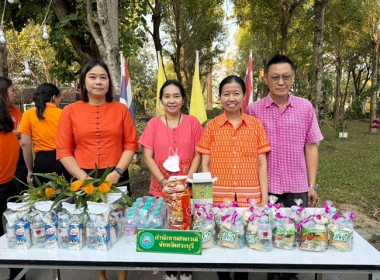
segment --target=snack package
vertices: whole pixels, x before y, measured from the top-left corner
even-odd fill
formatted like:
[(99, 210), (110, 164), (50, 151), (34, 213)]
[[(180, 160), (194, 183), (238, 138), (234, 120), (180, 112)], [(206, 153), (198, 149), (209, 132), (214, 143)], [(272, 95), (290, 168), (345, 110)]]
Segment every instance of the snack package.
[(291, 250), (295, 248), (296, 233), (296, 229), (294, 224), (294, 220), (285, 216), (282, 216), (280, 212), (277, 212), (273, 222), (273, 245), (278, 248), (283, 249)]
[(326, 250), (328, 246), (327, 230), (326, 225), (328, 220), (323, 215), (318, 214), (312, 215), (307, 218), (299, 223), (297, 227), (301, 229), (301, 239), (299, 247), (301, 250), (322, 252)]
[(87, 223), (86, 233), (87, 239), (87, 247), (90, 249), (94, 249), (100, 251), (106, 251), (110, 249), (112, 244), (116, 242), (111, 242), (111, 227), (108, 222), (108, 218), (110, 211), (110, 206), (104, 203), (87, 202), (88, 207), (89, 219)]
[(200, 231), (202, 234), (202, 248), (211, 248), (215, 246), (216, 240), (215, 236), (216, 234), (216, 228), (213, 211), (211, 205), (212, 204), (199, 205), (201, 204), (195, 204), (195, 211), (193, 220), (192, 229), (196, 231)]
[(190, 228), (191, 222), (191, 201), (189, 189), (186, 182), (187, 178), (186, 176), (179, 176), (175, 177), (170, 177), (163, 187), (162, 193), (164, 200), (167, 205), (168, 217), (168, 224), (169, 229), (180, 230), (186, 230)]
[(3, 214), (3, 224), (5, 224), (4, 228), (6, 231), (7, 242), (10, 249), (18, 249), (22, 250), (29, 249), (32, 245), (30, 223), (28, 218), (28, 214), (30, 210), (26, 203), (15, 203), (7, 202), (7, 210)]
[(239, 216), (237, 211), (233, 211), (235, 212), (231, 215), (222, 216), (221, 221), (220, 229), (218, 235), (218, 242), (220, 246), (229, 248), (234, 249), (242, 248), (245, 246), (244, 229), (244, 223)]
[(354, 225), (353, 220), (355, 217), (354, 213), (348, 212), (344, 215), (337, 214), (332, 218), (336, 221), (330, 224), (329, 229), (329, 235), (331, 239), (330, 246), (341, 251), (351, 251), (353, 247), (353, 241)]
[(274, 218), (275, 218), (277, 213), (281, 213), (280, 211), (281, 205), (280, 203), (276, 203), (276, 202), (278, 199), (276, 196), (270, 195), (268, 199), (269, 199), (269, 203), (268, 204), (264, 206), (264, 210), (268, 217), (270, 223), (273, 222)]

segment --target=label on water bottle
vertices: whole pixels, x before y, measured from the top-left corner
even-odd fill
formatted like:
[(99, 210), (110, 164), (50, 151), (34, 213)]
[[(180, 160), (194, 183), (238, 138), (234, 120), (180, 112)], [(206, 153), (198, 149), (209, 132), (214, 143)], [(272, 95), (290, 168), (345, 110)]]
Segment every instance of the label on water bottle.
[(16, 239), (17, 249), (26, 249), (30, 247), (31, 245), (30, 240), (30, 236), (29, 223), (27, 222), (20, 222), (22, 223), (18, 223), (15, 225), (15, 229)]
[(124, 228), (124, 232), (125, 236), (135, 236), (137, 233), (137, 228), (132, 226), (133, 227), (125, 226)]
[(56, 229), (55, 225), (45, 224), (46, 243), (46, 247), (49, 249), (54, 248), (58, 248), (57, 230)]
[(46, 236), (45, 235), (45, 229), (43, 225), (42, 226), (42, 223), (40, 227), (34, 227), (33, 229), (33, 233), (34, 237), (38, 238)]
[(58, 229), (58, 236), (62, 237), (66, 237), (69, 236), (69, 228), (67, 226), (65, 227), (60, 226)]
[(69, 239), (70, 245), (69, 249), (72, 250), (80, 250), (82, 246), (83, 241), (82, 234), (82, 230), (83, 226), (82, 223), (73, 223), (69, 225)]

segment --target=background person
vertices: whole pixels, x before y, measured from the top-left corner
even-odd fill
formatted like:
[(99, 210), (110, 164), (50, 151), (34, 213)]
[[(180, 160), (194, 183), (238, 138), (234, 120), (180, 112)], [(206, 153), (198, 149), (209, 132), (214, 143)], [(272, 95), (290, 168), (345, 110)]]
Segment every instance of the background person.
[[(162, 186), (170, 176), (179, 175), (186, 175), (191, 179), (193, 173), (197, 172), (201, 161), (201, 155), (195, 152), (195, 148), (201, 136), (203, 129), (199, 121), (195, 117), (181, 113), (182, 107), (185, 101), (185, 93), (181, 84), (175, 80), (167, 80), (160, 89), (160, 99), (163, 106), (165, 114), (154, 118), (149, 121), (139, 141), (143, 148), (143, 153), (144, 161), (151, 172), (151, 176), (150, 193), (156, 197), (161, 197)], [(192, 279), (191, 272), (182, 272), (180, 276), (180, 280), (188, 280)], [(177, 272), (167, 272), (163, 279), (177, 279)], [(177, 157), (178, 160), (171, 161), (173, 157)]]
[[(129, 179), (128, 172), (125, 172), (132, 161), (134, 154), (138, 152), (137, 134), (133, 120), (126, 106), (118, 102), (113, 101), (113, 89), (112, 82), (107, 65), (103, 62), (96, 59), (91, 59), (83, 68), (81, 72), (79, 84), (81, 92), (81, 100), (67, 106), (63, 110), (58, 127), (56, 142), (57, 146), (57, 157), (72, 176), (80, 180), (88, 179), (88, 172), (94, 169), (96, 164), (99, 169), (99, 176), (101, 176), (108, 167), (114, 167), (114, 169), (106, 178), (115, 183)], [(122, 280), (126, 279), (127, 271), (118, 271), (118, 279)], [(98, 271), (98, 278), (102, 280), (106, 279), (106, 275), (105, 271)]]
[[(312, 104), (306, 99), (291, 95), (290, 91), (295, 78), (295, 65), (289, 58), (283, 55), (276, 55), (266, 64), (264, 80), (269, 89), (269, 94), (264, 98), (248, 106), (246, 112), (262, 121), (266, 129), (272, 150), (268, 155), (268, 182), (269, 194), (278, 197), (278, 202), (282, 203), (286, 208), (296, 204), (294, 200), (301, 198), (304, 206), (315, 207), (318, 200), (316, 179), (318, 164), (318, 142), (323, 139)], [(294, 274), (283, 274), (281, 280), (298, 279)], [(279, 274), (269, 274), (268, 279), (280, 279)]]
[[(20, 134), (17, 130), (22, 117), (22, 113), (19, 108), (15, 106), (15, 103), (17, 98), (12, 81), (7, 78), (0, 77), (0, 93), (1, 97), (5, 102), (14, 125), (13, 133), (16, 135), (17, 139), (20, 139)], [(17, 165), (15, 173), (13, 174), (18, 180), (15, 180), (15, 184), (17, 192), (19, 195), (22, 191), (27, 189), (27, 183), (26, 179), (27, 173), (27, 168), (24, 161), (22, 149), (20, 147)], [(26, 184), (17, 181), (20, 180)]]
[[(224, 203), (226, 199), (232, 202), (237, 201), (239, 207), (249, 207), (247, 199), (254, 198), (258, 204), (262, 206), (268, 203), (267, 174), (266, 154), (271, 150), (265, 131), (264, 127), (261, 122), (257, 119), (242, 113), (241, 109), (243, 101), (246, 95), (245, 83), (239, 76), (228, 76), (219, 84), (219, 98), (224, 109), (224, 113), (207, 123), (200, 141), (197, 146), (196, 151), (202, 154), (202, 171), (207, 172), (211, 171), (212, 177), (217, 177), (218, 179), (213, 185), (214, 204), (217, 205)], [(244, 280), (248, 279), (248, 273), (243, 272), (235, 272), (234, 277), (235, 280)], [(230, 279), (230, 272), (217, 272), (218, 276), (220, 280)]]
[[(36, 93), (34, 95), (34, 100), (36, 108), (30, 109), (25, 112), (24, 113), (20, 124), (18, 130), (21, 134), (21, 144), (23, 151), (24, 159), (28, 170), (27, 179), (29, 184), (33, 181), (33, 177), (32, 173), (50, 173), (55, 172), (60, 175), (65, 175), (66, 179), (70, 181), (70, 175), (63, 166), (61, 162), (56, 159), (56, 136), (58, 124), (62, 111), (59, 107), (61, 99), (60, 91), (55, 85), (48, 83), (44, 83), (39, 86)], [(33, 150), (35, 154), (35, 158), (33, 163)]]

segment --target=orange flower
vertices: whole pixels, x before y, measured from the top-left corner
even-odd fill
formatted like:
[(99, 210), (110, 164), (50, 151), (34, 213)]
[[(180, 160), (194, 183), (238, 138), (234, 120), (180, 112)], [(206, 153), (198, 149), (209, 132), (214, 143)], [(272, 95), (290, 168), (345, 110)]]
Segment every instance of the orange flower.
[(45, 195), (50, 198), (51, 197), (53, 197), (55, 193), (55, 189), (51, 188), (46, 188), (45, 191)]
[(42, 190), (38, 190), (37, 194), (39, 195), (43, 195), (43, 191)]
[(96, 190), (93, 184), (88, 184), (90, 185), (87, 185), (83, 187), (82, 188), (82, 189), (85, 193), (90, 195)]
[(111, 189), (112, 183), (110, 180), (106, 179), (103, 183), (107, 184)]
[(98, 186), (99, 191), (102, 193), (108, 193), (111, 189), (112, 183), (110, 184), (106, 184), (108, 183), (104, 182)]
[(72, 182), (70, 186), (70, 191), (74, 192), (78, 191), (83, 184), (85, 182), (82, 180), (78, 180), (73, 182)]

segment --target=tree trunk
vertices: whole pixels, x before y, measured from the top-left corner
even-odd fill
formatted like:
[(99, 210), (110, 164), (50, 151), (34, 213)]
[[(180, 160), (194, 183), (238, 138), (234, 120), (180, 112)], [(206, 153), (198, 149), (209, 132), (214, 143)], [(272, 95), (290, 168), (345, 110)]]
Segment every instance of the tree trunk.
[[(380, 38), (378, 38), (378, 33), (379, 35), (380, 31), (378, 31), (375, 36), (374, 44), (374, 48), (372, 66), (372, 77), (371, 82), (372, 80), (372, 86), (376, 86), (378, 82), (378, 64), (379, 56)], [(371, 135), (376, 133), (378, 129), (374, 128), (372, 128), (373, 124), (373, 121), (377, 119), (376, 116), (377, 108), (378, 90), (375, 90), (371, 97), (370, 110), (370, 131)]]
[[(91, 34), (95, 41), (101, 53), (101, 57), (107, 65), (109, 69), (114, 88), (115, 96), (120, 95), (120, 64), (119, 55), (118, 29), (118, 0), (97, 0), (97, 5), (96, 22), (99, 26), (100, 34), (99, 34), (92, 18), (91, 0), (87, 0), (86, 4), (87, 12), (87, 18)], [(115, 13), (116, 10), (116, 16), (109, 17), (109, 13)]]
[(324, 18), (324, 13), (326, 5), (329, 0), (315, 0), (315, 20), (314, 43), (314, 62), (313, 60), (314, 67), (313, 80), (312, 99), (315, 110), (316, 115), (319, 121), (319, 112), (322, 100), (323, 71), (323, 61), (322, 57), (323, 53), (323, 40)]
[(208, 66), (207, 83), (207, 102), (206, 109), (208, 110), (212, 110), (213, 108), (212, 88), (212, 63), (210, 62)]
[(0, 54), (1, 58), (0, 67), (0, 76), (3, 77), (8, 77), (8, 63), (7, 59), (8, 51), (6, 43), (2, 44), (1, 42), (0, 45)]
[(175, 44), (175, 53), (171, 55), (171, 58), (174, 64), (174, 68), (177, 78), (177, 79), (182, 85), (181, 66), (181, 49), (183, 44), (180, 36), (181, 28), (180, 24), (181, 22), (181, 5), (180, 1), (172, 1), (173, 15), (174, 15), (175, 23), (175, 28), (176, 32), (175, 37), (176, 37)]
[(334, 124), (336, 127), (338, 123), (340, 118), (340, 105), (341, 87), (342, 72), (341, 59), (340, 57), (337, 58), (336, 67), (336, 92), (335, 99), (334, 118)]
[(146, 2), (150, 8), (152, 12), (153, 32), (149, 30), (148, 31), (151, 35), (153, 39), (155, 47), (156, 53), (159, 52), (162, 54), (162, 46), (160, 38), (160, 27), (162, 18), (161, 13), (162, 15), (162, 0), (156, 0), (155, 2), (155, 6), (153, 7), (150, 2), (149, 0), (146, 0)]

